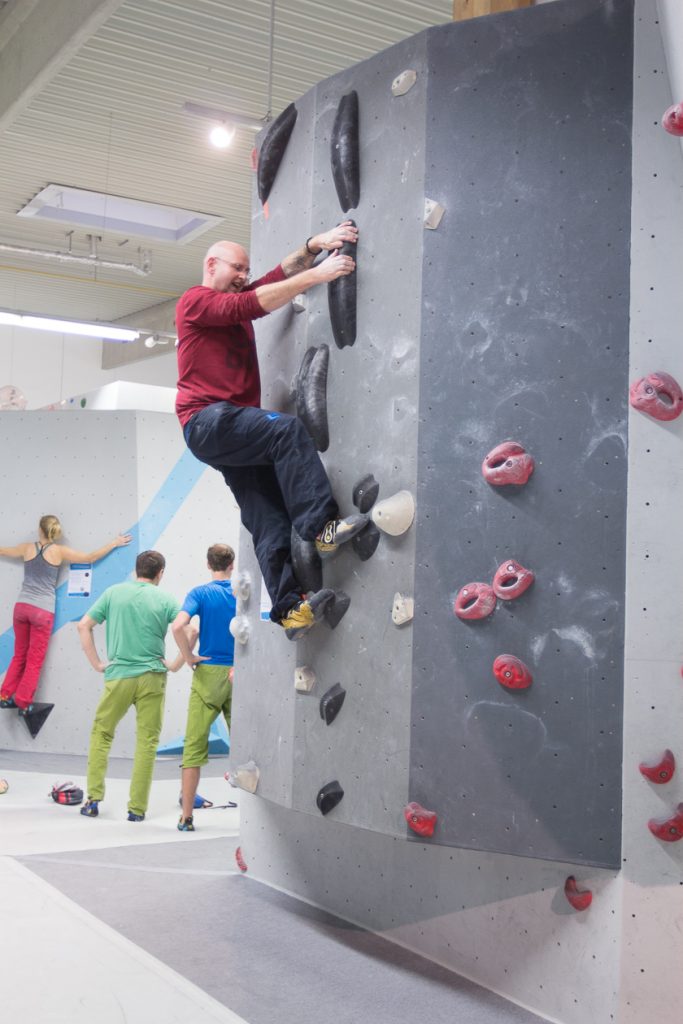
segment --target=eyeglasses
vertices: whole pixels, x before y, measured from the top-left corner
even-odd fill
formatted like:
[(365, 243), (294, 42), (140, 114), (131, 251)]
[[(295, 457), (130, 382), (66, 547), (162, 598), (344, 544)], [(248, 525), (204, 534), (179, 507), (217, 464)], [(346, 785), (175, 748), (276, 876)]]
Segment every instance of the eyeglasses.
[(219, 256), (213, 256), (214, 259), (225, 263), (237, 273), (243, 275), (248, 282), (251, 276), (250, 267), (235, 263)]

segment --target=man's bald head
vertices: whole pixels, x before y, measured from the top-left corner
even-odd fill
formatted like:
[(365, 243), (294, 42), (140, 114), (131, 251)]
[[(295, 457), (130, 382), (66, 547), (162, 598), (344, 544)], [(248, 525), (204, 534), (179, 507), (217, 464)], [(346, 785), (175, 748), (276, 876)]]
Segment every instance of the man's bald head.
[(227, 240), (214, 243), (207, 252), (203, 264), (203, 276), (202, 285), (221, 292), (240, 292), (247, 284), (249, 280), (250, 270), (248, 254), (244, 248), (236, 243)]

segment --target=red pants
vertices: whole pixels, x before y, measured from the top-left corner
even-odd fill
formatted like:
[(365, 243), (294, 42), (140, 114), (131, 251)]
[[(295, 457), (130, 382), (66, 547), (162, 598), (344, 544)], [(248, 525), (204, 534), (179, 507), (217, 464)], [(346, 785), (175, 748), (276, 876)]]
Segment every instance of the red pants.
[(7, 671), (0, 694), (3, 699), (14, 695), (17, 707), (28, 707), (31, 703), (38, 684), (41, 669), (45, 659), (54, 619), (54, 614), (29, 604), (18, 602), (14, 606), (13, 623), (15, 638), (14, 654)]

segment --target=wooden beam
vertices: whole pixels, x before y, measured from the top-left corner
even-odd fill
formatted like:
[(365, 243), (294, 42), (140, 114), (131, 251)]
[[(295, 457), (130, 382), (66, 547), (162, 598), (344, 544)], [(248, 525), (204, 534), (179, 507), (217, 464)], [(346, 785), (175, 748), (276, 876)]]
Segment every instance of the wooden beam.
[(453, 0), (453, 21), (466, 20), (481, 16), (505, 12), (532, 6), (535, 0)]

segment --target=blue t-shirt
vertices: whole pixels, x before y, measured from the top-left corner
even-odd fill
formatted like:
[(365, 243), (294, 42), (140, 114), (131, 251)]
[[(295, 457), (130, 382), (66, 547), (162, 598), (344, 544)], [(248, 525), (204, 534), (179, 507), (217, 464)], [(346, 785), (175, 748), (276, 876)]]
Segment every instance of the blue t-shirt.
[(214, 580), (209, 583), (193, 588), (185, 598), (182, 608), (189, 616), (199, 615), (200, 621), (199, 644), (199, 654), (208, 658), (206, 664), (233, 665), (234, 657), (234, 640), (229, 631), (229, 625), (236, 612), (236, 599), (232, 592), (230, 580)]

